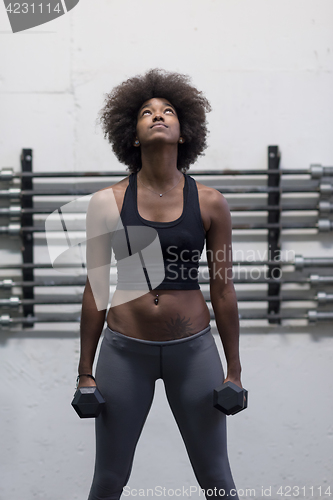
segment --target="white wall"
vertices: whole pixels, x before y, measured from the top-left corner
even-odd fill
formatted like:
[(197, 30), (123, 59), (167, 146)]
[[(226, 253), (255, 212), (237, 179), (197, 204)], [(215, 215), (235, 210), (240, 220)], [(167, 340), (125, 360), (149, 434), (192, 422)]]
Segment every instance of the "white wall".
[[(332, 165), (333, 85), (333, 3), (329, 0), (171, 0), (163, 3), (150, 0), (132, 1), (82, 0), (71, 12), (54, 21), (26, 32), (12, 34), (4, 8), (0, 6), (0, 85), (1, 105), (0, 142), (0, 167), (9, 166), (20, 172), (19, 156), (22, 147), (34, 148), (34, 171), (112, 170), (120, 168), (96, 122), (97, 113), (103, 103), (103, 95), (126, 78), (155, 66), (190, 74), (194, 84), (205, 92), (214, 107), (209, 116), (209, 149), (197, 167), (242, 169), (266, 168), (267, 145), (278, 144), (282, 152), (281, 168), (306, 168), (312, 163)], [(271, 488), (270, 498), (279, 499), (278, 487), (302, 486), (300, 498), (322, 498), (328, 484), (333, 489), (331, 474), (332, 454), (332, 362), (333, 354), (332, 323), (310, 325), (304, 321), (279, 327), (242, 324), (241, 349), (243, 384), (249, 391), (249, 409), (228, 419), (229, 455), (237, 488), (256, 488), (256, 499), (261, 497), (261, 487)], [(73, 394), (79, 351), (78, 327), (36, 325), (34, 331), (21, 331), (19, 327), (0, 331), (1, 414), (1, 466), (0, 499), (86, 500), (93, 472), (94, 450), (93, 421), (79, 420), (69, 404)], [(129, 484), (133, 488), (197, 486), (196, 481), (159, 379), (154, 403), (139, 443)], [(283, 248), (308, 256), (333, 255), (331, 233), (318, 238), (314, 233), (307, 237), (283, 236)], [(20, 262), (20, 241), (0, 239), (2, 262)], [(47, 254), (37, 247), (38, 258), (46, 260)], [(215, 337), (224, 363), (220, 338)]]

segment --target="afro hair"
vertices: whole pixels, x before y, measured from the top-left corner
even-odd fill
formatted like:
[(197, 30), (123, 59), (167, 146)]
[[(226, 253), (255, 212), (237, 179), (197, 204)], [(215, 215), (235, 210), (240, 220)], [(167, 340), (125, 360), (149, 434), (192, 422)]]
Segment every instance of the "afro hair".
[(166, 71), (162, 69), (151, 69), (143, 75), (138, 75), (127, 80), (114, 88), (105, 98), (105, 104), (99, 114), (99, 118), (104, 132), (104, 136), (111, 143), (113, 151), (120, 162), (128, 166), (130, 173), (135, 173), (141, 169), (141, 150), (132, 145), (136, 134), (137, 114), (143, 103), (151, 98), (158, 97), (166, 98), (176, 109), (180, 125), (182, 136), (185, 140), (183, 144), (178, 146), (177, 168), (185, 174), (190, 165), (194, 163), (199, 155), (203, 155), (207, 146), (206, 141), (207, 131), (206, 113), (212, 110), (209, 102), (204, 95), (189, 83), (190, 77), (182, 74)]

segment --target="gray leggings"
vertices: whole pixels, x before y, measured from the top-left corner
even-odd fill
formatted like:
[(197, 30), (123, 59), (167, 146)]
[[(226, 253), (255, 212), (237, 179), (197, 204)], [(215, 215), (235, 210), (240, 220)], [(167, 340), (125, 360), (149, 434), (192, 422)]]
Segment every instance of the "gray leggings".
[(201, 488), (207, 490), (216, 488), (215, 494), (207, 493), (206, 498), (232, 498), (238, 500), (227, 456), (226, 427), (226, 415), (213, 407), (213, 389), (223, 383), (224, 374), (218, 351), (209, 324), (207, 328), (189, 337), (168, 341), (147, 341), (126, 336), (107, 327), (105, 328), (96, 370), (96, 384), (107, 401), (104, 410), (96, 419), (96, 457), (94, 477), (88, 500), (118, 500), (130, 476), (136, 446), (153, 400), (155, 381), (160, 378), (164, 381), (167, 398), (185, 444), (194, 473)]

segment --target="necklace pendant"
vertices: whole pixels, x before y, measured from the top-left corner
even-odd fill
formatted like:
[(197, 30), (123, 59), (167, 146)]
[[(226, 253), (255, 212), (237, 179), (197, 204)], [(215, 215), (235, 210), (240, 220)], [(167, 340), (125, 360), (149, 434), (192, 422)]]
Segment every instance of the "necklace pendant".
[(162, 197), (162, 194), (160, 194), (160, 197)]

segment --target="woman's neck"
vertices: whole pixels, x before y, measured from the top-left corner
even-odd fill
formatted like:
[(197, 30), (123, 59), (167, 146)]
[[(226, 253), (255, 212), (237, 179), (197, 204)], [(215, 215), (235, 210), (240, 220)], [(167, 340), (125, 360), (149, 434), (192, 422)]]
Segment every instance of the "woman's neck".
[(173, 148), (173, 150), (165, 148), (161, 151), (159, 147), (158, 151), (154, 150), (147, 151), (143, 150), (141, 153), (142, 167), (139, 175), (141, 180), (157, 188), (161, 188), (175, 182), (179, 179), (180, 172), (177, 168), (177, 157), (178, 151)]

